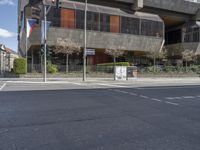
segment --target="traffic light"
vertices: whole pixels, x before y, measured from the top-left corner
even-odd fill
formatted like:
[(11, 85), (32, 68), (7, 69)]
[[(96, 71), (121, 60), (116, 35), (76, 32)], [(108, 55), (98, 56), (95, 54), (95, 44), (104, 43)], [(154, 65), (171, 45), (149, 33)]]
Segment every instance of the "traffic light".
[(52, 0), (52, 3), (56, 3), (56, 8), (59, 9), (59, 4), (60, 4), (59, 0)]
[(41, 15), (40, 17), (41, 10), (39, 8), (35, 7), (31, 7), (31, 18), (36, 19), (38, 25), (39, 23), (39, 22)]

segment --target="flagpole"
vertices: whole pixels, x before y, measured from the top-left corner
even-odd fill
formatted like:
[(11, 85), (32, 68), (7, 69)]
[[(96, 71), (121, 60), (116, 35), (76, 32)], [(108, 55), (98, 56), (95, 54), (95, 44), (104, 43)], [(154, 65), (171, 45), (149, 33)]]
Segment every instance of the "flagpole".
[(47, 60), (46, 55), (46, 53), (47, 49), (46, 51), (47, 45), (46, 46), (47, 42), (46, 44), (47, 40), (46, 42), (47, 39), (46, 26), (46, 22), (47, 18), (46, 19), (47, 15), (46, 17), (47, 14), (46, 5), (44, 5), (44, 79), (43, 79), (46, 84), (47, 78), (47, 62), (46, 58)]
[(86, 56), (87, 58), (86, 54), (87, 42), (87, 0), (85, 0), (85, 19), (84, 23), (85, 21), (84, 30), (84, 45), (83, 60), (83, 81), (86, 81)]
[(28, 25), (27, 21), (28, 21), (26, 18), (26, 39), (25, 43), (26, 41), (25, 46), (25, 50), (26, 64), (26, 75), (28, 72), (28, 64), (27, 51), (28, 48), (26, 47), (28, 47), (27, 42), (28, 37), (27, 36), (27, 23)]

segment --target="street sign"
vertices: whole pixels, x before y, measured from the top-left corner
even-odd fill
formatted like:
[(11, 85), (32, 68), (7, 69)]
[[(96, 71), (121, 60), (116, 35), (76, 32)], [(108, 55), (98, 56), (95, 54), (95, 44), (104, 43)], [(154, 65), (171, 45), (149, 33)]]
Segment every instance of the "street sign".
[(89, 56), (94, 56), (95, 54), (95, 49), (86, 49), (86, 55), (88, 56), (91, 55)]

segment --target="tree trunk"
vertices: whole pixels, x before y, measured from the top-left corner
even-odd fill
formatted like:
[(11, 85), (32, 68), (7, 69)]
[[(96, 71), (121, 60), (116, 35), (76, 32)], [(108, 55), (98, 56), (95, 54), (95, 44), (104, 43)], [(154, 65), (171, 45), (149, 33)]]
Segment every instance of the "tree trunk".
[(186, 60), (186, 73), (188, 69), (187, 70), (188, 62)]
[(153, 72), (155, 73), (156, 62), (156, 58), (154, 56), (153, 63)]
[(114, 80), (116, 80), (116, 75), (115, 77), (116, 72), (115, 74), (116, 70), (116, 57), (113, 57), (114, 67)]
[(33, 74), (34, 62), (34, 58), (33, 49), (32, 51), (32, 59), (31, 57), (32, 61), (31, 67), (31, 71)]
[(69, 71), (69, 54), (67, 54), (66, 57), (66, 73), (70, 72)]

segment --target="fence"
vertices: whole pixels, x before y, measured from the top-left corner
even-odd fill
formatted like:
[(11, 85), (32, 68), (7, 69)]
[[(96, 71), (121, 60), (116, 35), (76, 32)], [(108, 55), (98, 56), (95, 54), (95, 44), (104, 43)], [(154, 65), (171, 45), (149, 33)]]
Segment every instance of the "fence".
[[(147, 67), (137, 67), (137, 72), (134, 72), (135, 76), (140, 77), (199, 77), (200, 73), (200, 65), (195, 65), (187, 67), (186, 71), (186, 67), (176, 66), (160, 66), (158, 65), (154, 67), (153, 66)], [(79, 77), (81, 78), (83, 75), (83, 65), (68, 65), (70, 66), (62, 65), (56, 65), (57, 71), (56, 73), (48, 73), (48, 69), (47, 72), (47, 77), (51, 77), (56, 78), (62, 77), (65, 78), (70, 77), (74, 78)], [(99, 78), (114, 78), (114, 66), (110, 66), (92, 65), (87, 65), (86, 71), (88, 79), (89, 77), (94, 78), (92, 77)], [(24, 77), (28, 77), (32, 78), (43, 77), (44, 67), (40, 64), (28, 64), (28, 74), (21, 76)]]
[[(47, 71), (48, 76), (53, 77), (82, 77), (83, 75), (83, 65), (68, 65), (70, 66), (62, 65), (55, 65), (57, 69), (57, 72), (55, 73), (48, 73), (48, 68)], [(90, 77), (99, 77), (108, 78), (113, 77), (114, 73), (114, 66), (105, 66), (91, 65), (87, 65), (86, 70), (87, 76)], [(43, 72), (44, 72), (44, 67), (40, 64), (28, 64), (28, 71), (29, 77), (41, 77)]]

